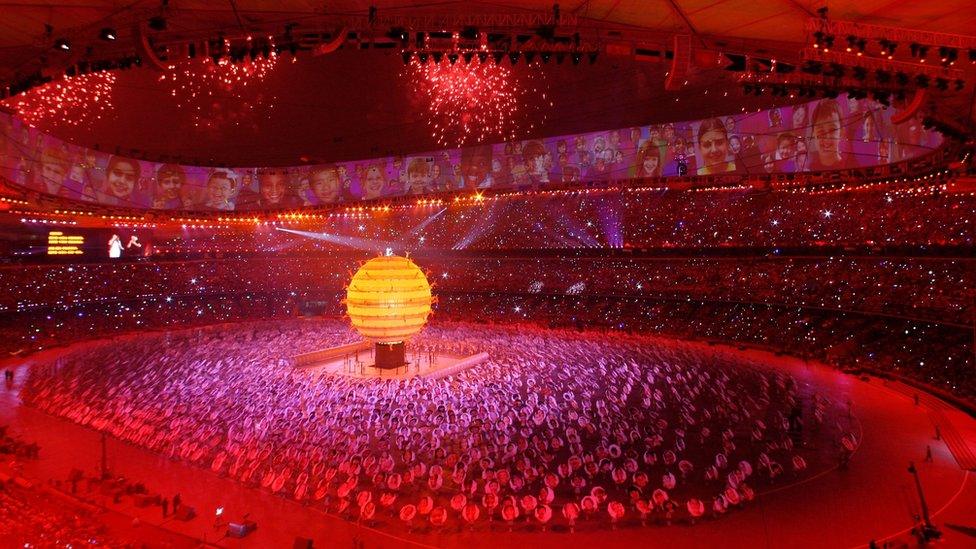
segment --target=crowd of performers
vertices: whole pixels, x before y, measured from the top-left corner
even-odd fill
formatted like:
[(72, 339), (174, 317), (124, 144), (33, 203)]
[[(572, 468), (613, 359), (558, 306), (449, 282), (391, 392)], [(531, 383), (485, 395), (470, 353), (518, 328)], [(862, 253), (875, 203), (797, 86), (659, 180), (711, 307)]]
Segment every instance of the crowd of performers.
[(292, 366), (290, 354), (353, 342), (357, 337), (341, 323), (324, 321), (246, 324), (131, 337), (75, 350), (32, 367), (21, 396), (27, 404), (186, 462), (354, 520), (405, 527), (483, 527), (492, 520), (572, 527), (578, 522), (593, 529), (619, 523), (689, 521), (721, 515), (747, 503), (772, 484), (784, 484), (847, 459), (856, 448), (859, 432), (842, 397), (823, 394), (785, 373), (719, 350), (643, 336), (459, 323), (431, 326), (411, 344), (417, 353), (490, 354), (491, 360), (446, 380), (363, 380)]

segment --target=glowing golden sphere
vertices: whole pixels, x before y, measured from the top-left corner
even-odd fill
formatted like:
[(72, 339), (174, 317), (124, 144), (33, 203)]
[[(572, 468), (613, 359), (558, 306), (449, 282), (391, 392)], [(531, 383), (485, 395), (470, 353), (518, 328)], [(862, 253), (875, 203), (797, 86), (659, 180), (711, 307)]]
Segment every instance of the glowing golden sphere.
[(378, 343), (392, 343), (401, 342), (420, 331), (427, 322), (433, 300), (430, 285), (424, 272), (410, 259), (397, 256), (380, 256), (372, 259), (363, 264), (355, 274), (349, 284), (345, 302), (352, 325), (363, 337)]

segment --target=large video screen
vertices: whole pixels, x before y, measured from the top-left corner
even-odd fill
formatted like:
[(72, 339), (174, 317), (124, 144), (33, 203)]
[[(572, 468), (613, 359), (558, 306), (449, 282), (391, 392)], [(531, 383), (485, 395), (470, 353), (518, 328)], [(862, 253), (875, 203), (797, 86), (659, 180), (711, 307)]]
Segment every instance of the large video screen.
[(77, 227), (69, 225), (53, 227), (45, 224), (28, 224), (23, 225), (23, 232), (12, 234), (9, 242), (11, 255), (29, 257), (39, 259), (44, 255), (50, 260), (64, 259), (77, 260), (80, 256), (85, 260), (106, 259), (136, 259), (153, 255), (154, 233), (152, 229), (124, 227), (100, 228)]
[(327, 205), (347, 201), (426, 194), (463, 189), (506, 188), (542, 188), (553, 183), (685, 175), (791, 173), (875, 166), (913, 158), (940, 146), (942, 135), (924, 128), (917, 116), (895, 125), (891, 117), (897, 111), (870, 100), (842, 96), (747, 114), (447, 150), (411, 155), (311, 166), (271, 169), (246, 168), (224, 169), (141, 161), (74, 146), (31, 128), (15, 117), (0, 114), (0, 175), (11, 182), (52, 195), (110, 205), (171, 210), (240, 211)]

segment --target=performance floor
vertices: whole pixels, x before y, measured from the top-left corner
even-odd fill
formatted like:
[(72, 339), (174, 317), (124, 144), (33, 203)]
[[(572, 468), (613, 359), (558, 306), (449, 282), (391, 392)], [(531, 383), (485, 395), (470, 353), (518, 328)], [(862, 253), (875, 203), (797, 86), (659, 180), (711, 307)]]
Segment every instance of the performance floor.
[[(855, 420), (863, 432), (861, 443), (846, 471), (835, 467), (802, 482), (761, 491), (756, 501), (721, 518), (692, 525), (629, 527), (593, 532), (540, 531), (517, 523), (512, 531), (500, 520), (493, 531), (428, 533), (373, 529), (214, 475), (211, 471), (185, 465), (111, 438), (107, 440), (108, 467), (115, 473), (136, 480), (169, 497), (178, 492), (200, 515), (189, 522), (164, 519), (158, 507), (138, 508), (129, 503), (114, 504), (104, 495), (99, 503), (109, 510), (102, 518), (112, 531), (124, 537), (137, 531), (143, 539), (166, 535), (159, 547), (194, 547), (201, 539), (209, 545), (232, 548), (291, 548), (296, 536), (313, 539), (316, 548), (353, 547), (358, 539), (366, 547), (519, 547), (552, 548), (583, 547), (866, 547), (870, 540), (905, 542), (919, 507), (914, 481), (906, 469), (910, 461), (916, 462), (934, 523), (945, 532), (941, 547), (976, 547), (976, 482), (957, 462), (946, 443), (950, 434), (957, 455), (966, 447), (976, 456), (976, 420), (924, 395), (921, 405), (915, 406), (910, 391), (877, 379), (864, 381), (826, 367), (810, 365), (795, 359), (752, 350), (744, 352), (774, 367), (790, 371), (802, 383), (811, 383), (839, 399), (851, 398)], [(0, 423), (10, 425), (11, 432), (41, 444), (41, 460), (24, 462), (22, 475), (40, 482), (66, 478), (71, 469), (80, 468), (92, 473), (98, 469), (101, 453), (100, 434), (19, 404), (18, 391), (32, 360), (17, 363), (15, 382), (0, 389)], [(226, 523), (246, 517), (256, 522), (259, 528), (244, 539), (226, 538)], [(923, 463), (927, 444), (932, 446), (934, 463)], [(943, 441), (935, 441), (935, 422), (942, 422)], [(214, 518), (217, 507), (225, 509), (221, 519)], [(130, 517), (139, 517), (140, 526), (132, 526)]]

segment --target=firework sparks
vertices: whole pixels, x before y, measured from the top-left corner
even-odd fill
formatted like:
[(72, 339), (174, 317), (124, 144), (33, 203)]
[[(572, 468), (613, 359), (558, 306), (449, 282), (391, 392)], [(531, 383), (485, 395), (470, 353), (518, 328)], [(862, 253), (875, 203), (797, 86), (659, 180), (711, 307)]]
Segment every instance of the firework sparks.
[[(537, 105), (537, 97), (549, 105), (545, 92), (541, 90), (543, 81), (540, 72), (535, 84), (528, 87), (521, 85), (510, 69), (500, 65), (475, 59), (468, 63), (422, 63), (413, 58), (407, 68), (416, 91), (428, 104), (428, 124), (437, 143), (442, 146), (458, 146), (473, 142), (482, 142), (489, 139), (515, 140), (522, 134), (535, 128), (545, 117)], [(526, 128), (521, 127), (520, 120), (535, 120)]]
[(70, 77), (34, 88), (16, 97), (3, 102), (9, 107), (15, 110), (20, 118), (32, 127), (52, 125), (81, 126), (102, 118), (105, 113), (113, 108), (112, 97), (117, 77), (112, 72), (106, 71)]
[[(181, 109), (188, 109), (192, 112), (194, 126), (212, 128), (227, 124), (240, 125), (246, 114), (258, 108), (271, 109), (274, 104), (274, 97), (258, 94), (246, 102), (240, 100), (246, 91), (262, 83), (276, 68), (279, 58), (278, 54), (273, 51), (266, 57), (256, 57), (236, 64), (225, 57), (216, 61), (206, 56), (202, 60), (179, 65), (170, 65), (169, 72), (160, 76), (160, 81), (171, 81), (170, 94)], [(226, 105), (241, 106), (241, 110), (232, 112), (227, 110)]]

